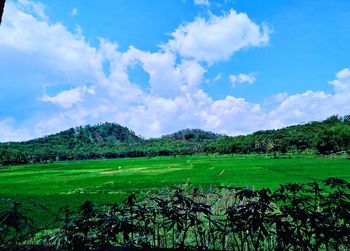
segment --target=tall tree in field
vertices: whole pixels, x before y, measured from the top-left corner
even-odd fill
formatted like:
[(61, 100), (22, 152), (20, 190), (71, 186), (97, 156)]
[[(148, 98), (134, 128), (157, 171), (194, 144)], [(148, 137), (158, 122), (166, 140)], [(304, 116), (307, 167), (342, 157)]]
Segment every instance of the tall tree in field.
[(4, 11), (5, 1), (7, 0), (0, 0), (0, 25), (1, 25), (3, 13)]

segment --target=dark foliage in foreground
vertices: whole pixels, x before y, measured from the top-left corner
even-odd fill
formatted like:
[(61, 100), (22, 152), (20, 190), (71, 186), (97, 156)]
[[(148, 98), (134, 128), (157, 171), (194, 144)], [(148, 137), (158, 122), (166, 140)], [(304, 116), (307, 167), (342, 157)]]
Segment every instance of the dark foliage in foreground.
[[(203, 193), (198, 189), (188, 187), (180, 188), (139, 199), (132, 195), (121, 205), (116, 204), (97, 206), (88, 201), (76, 210), (62, 208), (58, 221), (59, 227), (40, 235), (41, 243), (45, 247), (67, 250), (105, 250), (110, 248), (175, 249), (246, 250), (339, 250), (350, 249), (350, 184), (343, 180), (330, 177), (321, 184), (315, 182), (306, 184), (287, 184), (274, 191), (267, 189), (256, 190), (228, 187), (222, 187)], [(29, 241), (33, 235), (31, 222), (18, 210), (19, 204), (15, 204), (8, 210), (0, 213), (0, 248), (16, 247)]]
[(223, 154), (274, 153), (276, 157), (279, 153), (296, 152), (302, 152), (306, 150), (324, 155), (346, 152), (350, 153), (350, 115), (342, 117), (333, 116), (321, 122), (312, 122), (305, 124), (293, 126), (275, 130), (260, 131), (244, 136), (229, 137), (197, 129), (193, 130), (188, 129), (158, 138), (146, 140), (138, 136), (132, 131), (117, 124), (106, 123), (92, 126), (79, 127), (41, 138), (25, 142), (0, 143), (0, 165), (9, 165), (33, 163), (45, 163), (55, 161), (112, 158), (165, 156), (203, 154)]
[(5, 1), (7, 0), (0, 0), (0, 24), (1, 26), (2, 21), (3, 11), (4, 13)]

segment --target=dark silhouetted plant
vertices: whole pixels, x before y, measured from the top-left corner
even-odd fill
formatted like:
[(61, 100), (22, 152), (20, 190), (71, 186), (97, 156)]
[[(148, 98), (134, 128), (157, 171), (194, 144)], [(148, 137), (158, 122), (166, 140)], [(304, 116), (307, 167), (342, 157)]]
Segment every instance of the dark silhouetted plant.
[[(88, 201), (77, 209), (61, 208), (61, 215), (58, 219), (59, 228), (52, 230), (44, 239), (44, 243), (59, 250), (106, 250), (114, 247), (132, 249), (169, 249), (226, 250), (350, 250), (350, 185), (347, 181), (335, 178), (328, 178), (321, 184), (314, 182), (303, 184), (288, 184), (282, 185), (273, 192), (269, 189), (254, 190), (224, 186), (204, 192), (189, 185), (163, 191), (157, 194), (149, 195), (144, 195), (139, 198), (132, 194), (121, 204), (95, 205)], [(19, 209), (21, 204), (13, 203), (8, 209), (0, 214), (1, 226), (0, 230), (2, 247), (7, 247), (26, 244), (30, 234), (31, 222)]]

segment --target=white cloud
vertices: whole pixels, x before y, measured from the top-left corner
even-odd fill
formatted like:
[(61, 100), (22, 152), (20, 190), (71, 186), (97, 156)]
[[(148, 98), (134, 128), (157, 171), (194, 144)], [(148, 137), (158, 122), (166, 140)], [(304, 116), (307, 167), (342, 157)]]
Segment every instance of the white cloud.
[(152, 53), (139, 50), (131, 46), (128, 51), (123, 54), (123, 60), (126, 65), (139, 63), (149, 75), (150, 79), (149, 83), (151, 88), (151, 94), (157, 96), (172, 98), (181, 95), (185, 92), (189, 92), (198, 88), (202, 81), (205, 70), (198, 62), (191, 60), (184, 60), (179, 64), (176, 63), (176, 56), (169, 52), (160, 52)]
[[(247, 102), (244, 98), (238, 98), (231, 96), (227, 96), (225, 99), (213, 101), (210, 105), (209, 109), (206, 110), (202, 117), (203, 121), (209, 118), (213, 123), (207, 123), (205, 126), (206, 129), (217, 131), (223, 133), (234, 135), (241, 134), (254, 131), (262, 125), (260, 122), (263, 118), (263, 113), (262, 113), (260, 105)], [(255, 123), (251, 123), (251, 121), (255, 121)]]
[(280, 127), (293, 124), (324, 119), (334, 114), (343, 115), (350, 114), (350, 72), (349, 68), (345, 68), (336, 74), (336, 79), (328, 83), (334, 86), (334, 93), (328, 93), (321, 91), (309, 91), (292, 95), (288, 95), (287, 93), (282, 93), (274, 96), (270, 101), (274, 101), (279, 104), (267, 114), (266, 120), (275, 122), (276, 127)]
[(175, 52), (179, 53), (182, 57), (194, 59), (198, 61), (204, 61), (210, 64), (223, 60), (226, 60), (239, 50), (243, 48), (253, 47), (266, 45), (268, 43), (270, 31), (266, 25), (259, 25), (255, 23), (244, 13), (238, 13), (231, 9), (227, 14), (220, 16), (211, 15), (209, 19), (199, 18), (192, 22), (179, 27), (171, 34), (173, 39), (169, 41), (166, 47)]
[(149, 75), (150, 80), (149, 83), (151, 87), (151, 94), (159, 96), (170, 97), (174, 97), (180, 95), (182, 82), (180, 69), (178, 67), (174, 67), (176, 58), (173, 54), (169, 53), (156, 52), (156, 53), (145, 52), (137, 49), (133, 47), (129, 47), (131, 48), (123, 55), (126, 61), (126, 64), (139, 63), (141, 64), (143, 68)]
[(253, 84), (256, 80), (256, 75), (255, 73), (245, 74), (241, 74), (243, 73), (236, 75), (229, 75), (229, 80), (233, 87), (234, 87), (239, 84)]
[(41, 3), (28, 0), (18, 0), (18, 6), (23, 10), (27, 12), (29, 12), (36, 17), (37, 17), (41, 19), (46, 20), (48, 19), (45, 13), (45, 6)]
[(265, 97), (262, 105), (267, 109), (270, 109), (275, 107), (281, 103), (289, 97), (289, 94), (287, 92), (283, 92), (281, 93), (273, 94), (273, 95), (266, 97)]
[(194, 4), (197, 5), (202, 5), (209, 6), (210, 5), (209, 0), (194, 0)]
[(33, 137), (33, 132), (32, 134), (31, 128), (22, 127), (18, 128), (15, 124), (15, 120), (13, 119), (8, 119), (10, 118), (6, 119), (0, 120), (0, 142), (17, 141), (23, 140), (25, 139), (29, 139)]
[(73, 8), (71, 11), (71, 16), (75, 17), (76, 16), (78, 15), (78, 11), (77, 8)]
[(350, 114), (350, 72), (347, 67), (336, 74), (336, 80), (328, 82), (334, 86), (334, 94), (321, 91), (307, 91), (303, 93), (288, 96), (284, 94), (281, 99), (281, 102), (274, 110), (270, 111), (267, 118), (274, 121), (278, 121), (278, 124), (283, 126), (298, 123), (324, 119), (327, 117), (335, 114), (342, 115)]
[(60, 105), (61, 107), (66, 108), (71, 108), (75, 103), (82, 102), (85, 100), (83, 99), (86, 93), (87, 94), (94, 95), (96, 91), (92, 88), (89, 89), (89, 88), (85, 86), (81, 86), (83, 87), (77, 87), (73, 89), (63, 91), (54, 96), (49, 96), (45, 94), (41, 99), (44, 102), (49, 102)]
[[(91, 46), (78, 34), (74, 34), (68, 31), (66, 27), (59, 23), (50, 24), (46, 18), (42, 4), (35, 4), (28, 0), (22, 0), (18, 2), (8, 2), (6, 6), (6, 12), (0, 32), (0, 40), (1, 56), (2, 60), (24, 62), (28, 61), (32, 62), (24, 65), (22, 71), (29, 67), (31, 72), (42, 75), (43, 81), (49, 81), (66, 82), (67, 80), (79, 84), (87, 79), (93, 80), (101, 69), (101, 58), (96, 49)], [(40, 15), (33, 15), (38, 12)]]
[(338, 79), (329, 82), (330, 84), (334, 86), (335, 91), (338, 93), (346, 92), (350, 92), (350, 70), (349, 68), (345, 68), (336, 74), (336, 78)]
[(220, 73), (216, 75), (213, 79), (214, 82), (218, 81), (222, 79), (222, 77), (221, 73)]
[(321, 118), (325, 118), (329, 114), (330, 104), (329, 100), (333, 96), (323, 92), (319, 92), (307, 91), (307, 92), (299, 94), (292, 95), (286, 98), (279, 104), (277, 108), (270, 112), (269, 116), (274, 119), (278, 120), (282, 122), (282, 124), (290, 124), (297, 121), (301, 121), (316, 120)]

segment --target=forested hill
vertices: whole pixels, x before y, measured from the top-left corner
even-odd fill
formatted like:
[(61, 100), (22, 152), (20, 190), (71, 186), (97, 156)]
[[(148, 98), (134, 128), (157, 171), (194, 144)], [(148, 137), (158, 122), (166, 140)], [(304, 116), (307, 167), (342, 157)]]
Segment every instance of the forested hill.
[(121, 126), (115, 123), (104, 123), (93, 126), (87, 125), (74, 128), (41, 138), (28, 141), (22, 144), (49, 144), (53, 146), (60, 145), (69, 145), (76, 144), (80, 145), (91, 144), (93, 145), (116, 144), (124, 143), (129, 144), (139, 143), (145, 141), (139, 136), (138, 136), (132, 131), (126, 127)]
[(186, 129), (175, 133), (163, 136), (162, 138), (164, 139), (177, 140), (183, 141), (200, 142), (206, 142), (221, 138), (224, 136), (222, 135), (211, 132), (206, 131), (199, 129)]
[(41, 138), (24, 142), (0, 143), (0, 165), (49, 162), (60, 160), (77, 160), (84, 159), (156, 156), (183, 155), (216, 153), (220, 154), (235, 153), (282, 153), (308, 150), (317, 154), (331, 154), (339, 152), (350, 152), (350, 115), (342, 117), (332, 116), (322, 122), (311, 122), (275, 130), (260, 131), (244, 136), (225, 136), (197, 129), (186, 129), (173, 134), (146, 140), (127, 128), (113, 123), (107, 123), (90, 126), (79, 127)]
[(300, 152), (308, 150), (313, 151), (318, 154), (330, 154), (347, 151), (350, 154), (350, 115), (342, 117), (336, 116), (332, 116), (323, 121), (319, 122), (315, 121), (304, 124), (286, 127), (281, 129), (260, 131), (245, 136), (227, 137), (214, 141), (206, 145), (205, 152), (226, 153), (258, 153), (275, 152), (279, 153), (294, 152)]
[(104, 123), (93, 126), (82, 126), (44, 137), (24, 142), (13, 142), (0, 144), (0, 163), (5, 164), (12, 164), (34, 162), (43, 162), (59, 160), (89, 159), (107, 157), (105, 158), (120, 157), (125, 157), (111, 154), (117, 153), (126, 152), (130, 149), (143, 144), (145, 140), (127, 128), (115, 123)]

